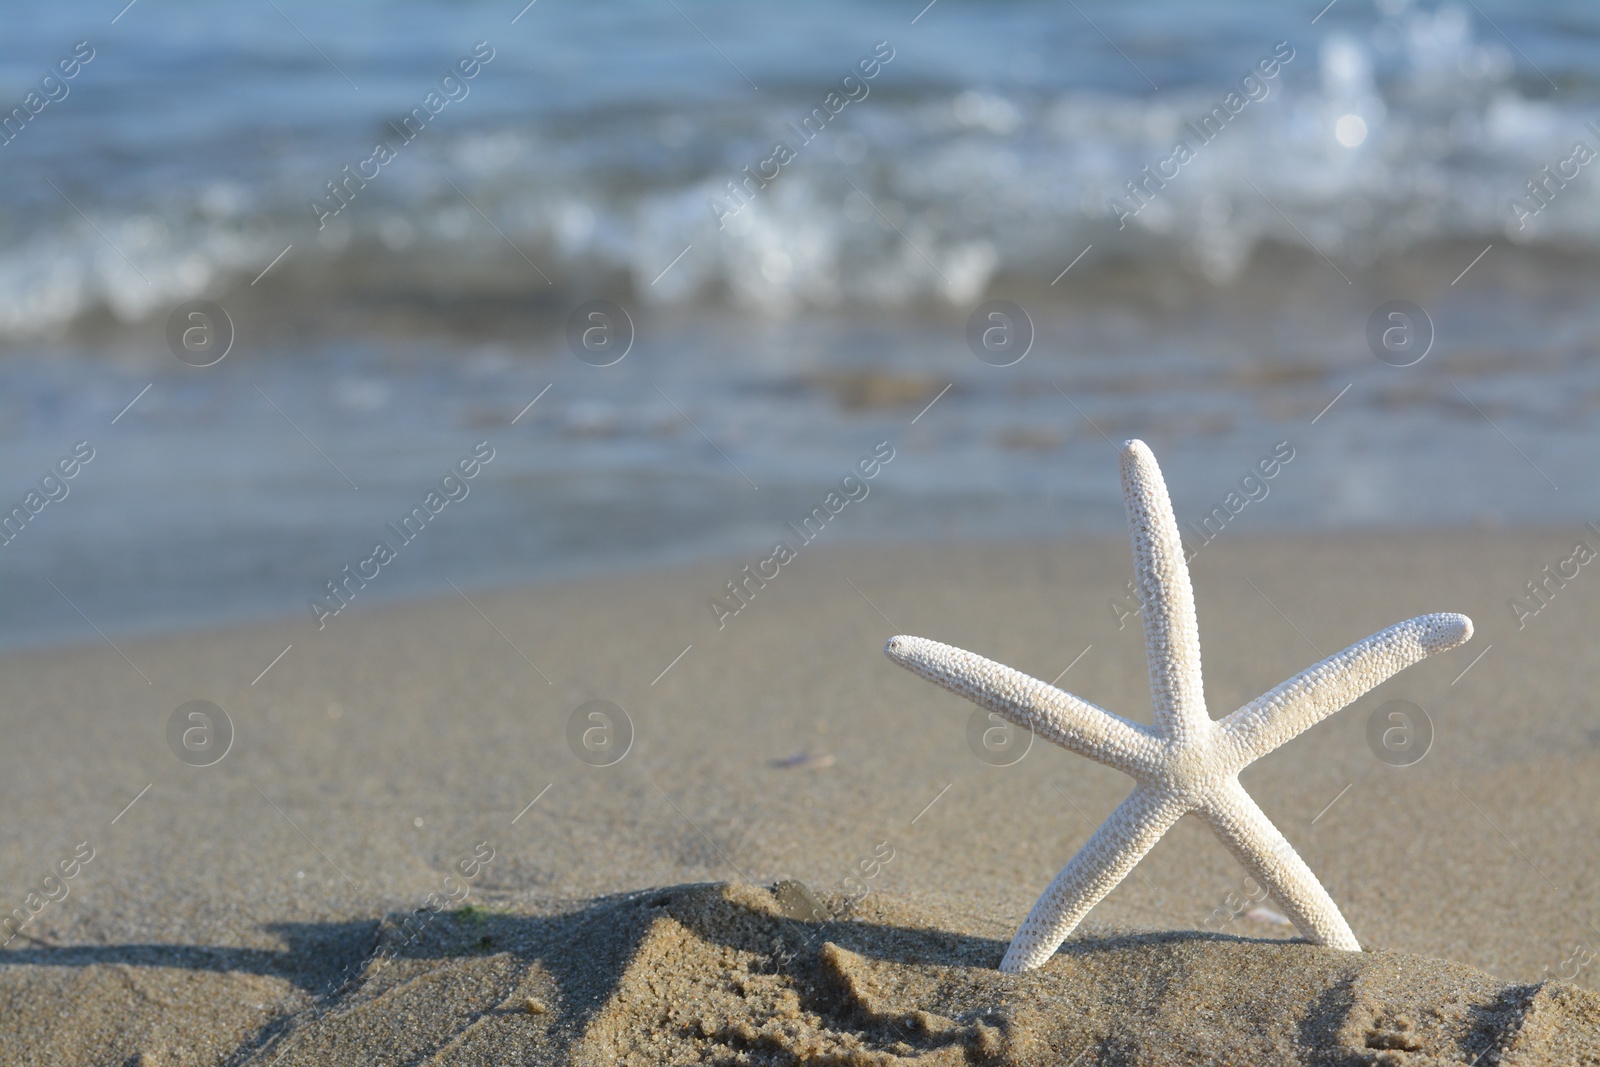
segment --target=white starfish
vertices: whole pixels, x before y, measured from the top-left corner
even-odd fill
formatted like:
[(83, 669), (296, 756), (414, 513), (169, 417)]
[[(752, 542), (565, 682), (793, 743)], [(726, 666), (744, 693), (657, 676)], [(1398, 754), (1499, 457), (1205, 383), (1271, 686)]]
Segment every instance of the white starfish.
[(1003, 971), (1024, 971), (1044, 964), (1088, 912), (1124, 878), (1170, 826), (1186, 813), (1199, 814), (1309, 941), (1342, 950), (1360, 951), (1356, 937), (1317, 878), (1238, 782), (1238, 772), (1403, 669), (1471, 638), (1472, 622), (1461, 614), (1428, 614), (1392, 626), (1311, 667), (1219, 721), (1211, 720), (1204, 702), (1196, 613), (1186, 561), (1165, 483), (1150, 449), (1135, 439), (1123, 446), (1122, 471), (1155, 715), (1154, 728), (1121, 717), (1010, 668), (961, 649), (917, 637), (897, 636), (887, 642), (885, 653), (898, 664), (1063, 747), (1127, 773), (1138, 781), (1134, 790), (1051, 882), (1015, 935), (1000, 965)]

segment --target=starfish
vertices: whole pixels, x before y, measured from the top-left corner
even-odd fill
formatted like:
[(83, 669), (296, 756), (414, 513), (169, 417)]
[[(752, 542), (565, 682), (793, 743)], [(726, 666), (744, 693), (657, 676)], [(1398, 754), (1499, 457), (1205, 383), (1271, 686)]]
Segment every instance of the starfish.
[(1133, 791), (1054, 878), (1021, 925), (1001, 962), (1001, 971), (1023, 971), (1044, 965), (1089, 911), (1121, 881), (1180, 817), (1192, 812), (1204, 820), (1310, 942), (1337, 949), (1360, 952), (1360, 944), (1323, 885), (1239, 783), (1240, 770), (1355, 700), (1405, 667), (1466, 642), (1473, 632), (1470, 618), (1454, 613), (1429, 614), (1398, 623), (1305, 670), (1220, 720), (1211, 719), (1204, 700), (1196, 610), (1187, 564), (1166, 486), (1152, 452), (1142, 441), (1130, 440), (1122, 448), (1121, 466), (1154, 710), (1154, 727), (1119, 716), (1013, 669), (962, 649), (917, 637), (893, 636), (884, 649), (890, 660), (1057, 745), (1129, 774), (1138, 782)]

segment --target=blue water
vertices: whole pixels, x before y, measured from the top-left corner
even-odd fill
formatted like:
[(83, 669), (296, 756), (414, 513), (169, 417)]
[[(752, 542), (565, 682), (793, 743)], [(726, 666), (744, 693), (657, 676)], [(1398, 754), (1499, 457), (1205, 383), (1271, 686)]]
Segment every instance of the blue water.
[[(1097, 535), (1120, 527), (1120, 501), (1107, 437), (1145, 436), (1163, 458), (1181, 518), (1205, 514), (1276, 441), (1292, 442), (1297, 457), (1230, 530), (1579, 521), (1597, 512), (1599, 164), (1568, 163), (1578, 142), (1599, 148), (1600, 10), (1585, 4), (1282, 4), (710, 3), (198, 3), (140, 0), (132, 6), (68, 3), (0, 15), (0, 106), (37, 109), (0, 144), (0, 505), (10, 508), (79, 440), (97, 455), (0, 553), (0, 644), (120, 633), (295, 611), (478, 440), (492, 440), (497, 458), (375, 587), (371, 600), (760, 549), (877, 440), (894, 441), (898, 457), (839, 538)], [(562, 330), (572, 308), (599, 297), (629, 309), (638, 337), (623, 362), (601, 369), (575, 360)], [(238, 335), (226, 360), (203, 370), (176, 361), (164, 334), (174, 307), (200, 297), (225, 307)], [(1033, 317), (1035, 346), (1015, 367), (985, 365), (967, 349), (966, 319), (984, 299), (1013, 300)], [(1436, 334), (1426, 359), (1400, 369), (1375, 360), (1364, 334), (1374, 308), (1396, 298), (1422, 305)], [(781, 141), (792, 153), (769, 182), (729, 191)], [(1193, 156), (1136, 197), (1125, 185), (1170, 160), (1181, 138)], [(371, 159), (380, 140), (394, 155), (333, 199), (326, 185)], [(69, 80), (39, 85), (83, 40), (94, 53)], [(1570, 169), (1535, 200), (1526, 188), (1545, 166)], [(472, 78), (443, 80), (482, 41)], [(427, 125), (407, 141), (400, 126), (419, 106)], [(1194, 128), (1222, 107), (1213, 138)]]

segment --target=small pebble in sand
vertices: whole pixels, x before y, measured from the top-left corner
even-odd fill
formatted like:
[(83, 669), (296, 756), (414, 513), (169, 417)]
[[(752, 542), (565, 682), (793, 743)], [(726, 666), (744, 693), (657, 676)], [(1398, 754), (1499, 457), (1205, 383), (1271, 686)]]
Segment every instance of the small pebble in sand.
[(541, 1001), (531, 996), (526, 998), (526, 1008), (529, 1014), (536, 1015), (542, 1015), (548, 1013), (548, 1007)]
[(1292, 920), (1272, 908), (1261, 905), (1256, 905), (1247, 910), (1242, 916), (1246, 919), (1281, 926), (1293, 926)]
[(822, 769), (831, 766), (836, 761), (836, 757), (832, 754), (811, 755), (806, 753), (799, 753), (791, 756), (770, 760), (769, 765), (776, 768)]

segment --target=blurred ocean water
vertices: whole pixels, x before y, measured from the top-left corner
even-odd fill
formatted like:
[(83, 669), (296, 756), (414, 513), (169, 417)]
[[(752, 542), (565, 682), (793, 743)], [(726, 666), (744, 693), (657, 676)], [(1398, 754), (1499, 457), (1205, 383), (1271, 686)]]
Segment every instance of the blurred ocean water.
[[(0, 433), (6, 438), (2, 506), (19, 505), (58, 456), (87, 440), (98, 456), (0, 552), (0, 643), (82, 636), (84, 616), (113, 631), (297, 610), (473, 443), (492, 441), (498, 458), (370, 593), (372, 599), (699, 556), (760, 550), (865, 448), (886, 439), (900, 456), (838, 537), (1035, 536), (1116, 531), (1122, 519), (1110, 441), (1145, 436), (1166, 465), (1182, 520), (1212, 513), (1261, 454), (1287, 441), (1296, 457), (1229, 530), (1583, 520), (1597, 505), (1600, 181), (1578, 145), (1600, 154), (1600, 10), (1584, 4), (1218, 4), (674, 4), (282, 3), (55, 5), (8, 18), (0, 56), (0, 236)], [(225, 307), (237, 334), (226, 360), (203, 370), (176, 361), (166, 342), (172, 309), (201, 297)], [(575, 359), (565, 338), (568, 313), (593, 298), (628, 308), (637, 336), (625, 360), (601, 369)], [(1013, 300), (1032, 318), (1034, 345), (1021, 363), (996, 368), (967, 350), (967, 317), (989, 298)], [(1369, 350), (1368, 318), (1396, 298), (1426, 310), (1427, 358), (1395, 368)]]
[[(714, 300), (762, 312), (969, 303), (991, 283), (1051, 278), (1087, 242), (1151, 275), (1184, 268), (1218, 284), (1236, 279), (1262, 243), (1313, 246), (1351, 268), (1441, 242), (1502, 239), (1525, 248), (1589, 252), (1600, 239), (1600, 182), (1577, 182), (1519, 230), (1507, 203), (1542, 166), (1557, 164), (1600, 115), (1600, 12), (1578, 2), (1498, 6), (1492, 24), (1469, 5), (1338, 4), (1320, 19), (1275, 3), (1097, 5), (1090, 20), (1054, 4), (939, 4), (913, 26), (897, 5), (699, 5), (692, 24), (668, 4), (534, 5), (513, 26), (499, 4), (254, 4), (222, 12), (195, 2), (133, 7), (112, 27), (82, 4), (51, 5), (8, 25), (0, 98), (12, 106), (80, 39), (96, 51), (69, 89), (6, 147), (0, 328), (8, 338), (41, 336), (97, 315), (131, 322), (256, 275), (285, 245), (296, 245), (271, 278), (300, 302), (388, 304), (428, 291), (560, 304), (608, 290), (667, 307)], [(1209, 112), (1281, 41), (1291, 58), (1265, 88), (1124, 230), (1110, 204)], [(494, 56), (412, 143), (399, 137), (401, 122), (480, 40)], [(893, 57), (809, 145), (794, 131), (879, 40)], [(783, 139), (799, 158), (721, 229), (709, 206)], [(320, 229), (312, 205), (385, 139), (399, 156)], [(696, 249), (654, 286), (651, 280), (690, 242)]]

